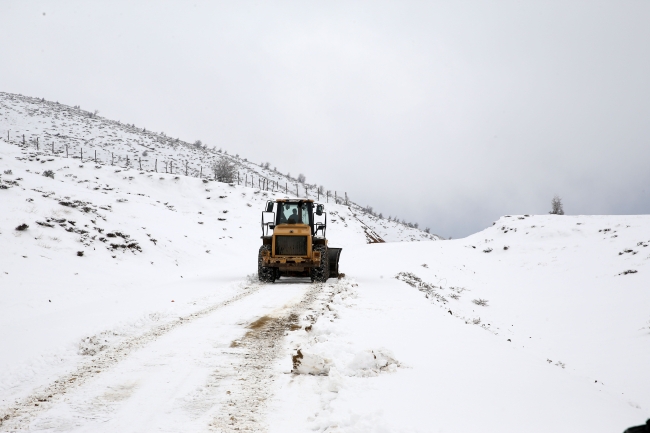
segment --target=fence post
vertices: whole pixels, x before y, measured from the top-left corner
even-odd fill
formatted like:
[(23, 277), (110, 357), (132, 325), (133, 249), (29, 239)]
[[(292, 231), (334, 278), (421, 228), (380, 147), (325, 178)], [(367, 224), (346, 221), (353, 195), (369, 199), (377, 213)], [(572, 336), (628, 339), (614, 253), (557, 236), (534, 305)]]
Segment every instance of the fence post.
[(188, 163), (186, 160), (186, 177), (188, 174)]
[(96, 164), (97, 162), (97, 152), (95, 148), (94, 153), (94, 158)]
[(288, 192), (288, 184), (289, 183), (285, 182), (285, 194), (289, 193)]
[(335, 200), (335, 203), (338, 204), (337, 201), (337, 193), (335, 190), (335, 198), (334, 196)]
[(173, 174), (173, 161), (170, 161), (170, 174)]
[(155, 159), (155, 172), (157, 172), (157, 159)]
[(200, 166), (200, 178), (202, 178), (202, 166)]
[(39, 149), (39, 137), (37, 137), (36, 141), (36, 145), (38, 151)]
[(127, 153), (126, 162), (126, 166), (128, 169), (129, 163), (129, 157)]
[(53, 142), (51, 144), (52, 148), (52, 152), (54, 155), (54, 143)]
[(23, 133), (23, 145), (25, 145), (25, 136)]
[(112, 151), (111, 154), (111, 165), (114, 165), (114, 155)]
[(141, 159), (139, 156), (139, 169), (142, 170), (141, 163)]
[(298, 186), (296, 183), (296, 196), (298, 196), (299, 195)]
[(70, 157), (69, 156), (68, 151), (68, 146), (66, 143), (65, 147), (66, 145), (66, 158)]

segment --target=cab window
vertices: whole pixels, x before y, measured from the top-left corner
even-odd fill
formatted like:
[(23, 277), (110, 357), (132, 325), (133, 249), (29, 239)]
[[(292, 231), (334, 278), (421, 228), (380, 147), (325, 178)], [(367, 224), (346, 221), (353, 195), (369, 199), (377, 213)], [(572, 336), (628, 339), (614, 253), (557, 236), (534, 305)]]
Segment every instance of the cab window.
[(302, 223), (308, 225), (309, 225), (309, 207), (307, 203), (303, 203), (301, 209)]

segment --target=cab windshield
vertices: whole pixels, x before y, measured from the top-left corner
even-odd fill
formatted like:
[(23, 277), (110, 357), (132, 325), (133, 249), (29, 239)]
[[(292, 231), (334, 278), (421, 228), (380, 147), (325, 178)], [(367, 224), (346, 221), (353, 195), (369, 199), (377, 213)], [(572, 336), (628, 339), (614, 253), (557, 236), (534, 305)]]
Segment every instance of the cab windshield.
[(285, 203), (281, 205), (278, 214), (278, 224), (305, 224), (309, 225), (309, 207), (307, 203)]

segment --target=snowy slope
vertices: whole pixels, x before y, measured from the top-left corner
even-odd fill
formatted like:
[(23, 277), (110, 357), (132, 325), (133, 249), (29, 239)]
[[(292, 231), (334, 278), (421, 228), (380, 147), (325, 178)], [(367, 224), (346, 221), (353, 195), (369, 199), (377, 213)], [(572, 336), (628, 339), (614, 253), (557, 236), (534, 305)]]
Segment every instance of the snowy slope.
[[(45, 155), (67, 155), (72, 158), (96, 161), (101, 165), (113, 165), (119, 167), (129, 167), (158, 172), (195, 177), (210, 177), (213, 163), (224, 157), (237, 166), (240, 184), (292, 195), (313, 198), (324, 203), (343, 204), (343, 194), (332, 191), (328, 195), (318, 194), (316, 184), (302, 184), (274, 170), (247, 160), (244, 155), (230, 155), (225, 151), (196, 146), (182, 140), (120, 122), (106, 119), (89, 112), (54, 102), (12, 94), (0, 92), (0, 136), (15, 144), (26, 144), (32, 149), (41, 151)], [(349, 200), (348, 205), (369, 226), (388, 241), (436, 240), (438, 237), (400, 223), (382, 221), (364, 215), (360, 206)]]

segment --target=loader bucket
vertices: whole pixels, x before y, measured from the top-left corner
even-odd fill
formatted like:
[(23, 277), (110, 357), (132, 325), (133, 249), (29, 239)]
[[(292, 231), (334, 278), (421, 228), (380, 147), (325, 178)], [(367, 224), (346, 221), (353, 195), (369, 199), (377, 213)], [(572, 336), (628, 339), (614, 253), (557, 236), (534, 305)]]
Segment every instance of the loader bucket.
[(339, 260), (342, 248), (328, 248), (329, 263), (330, 271), (330, 278), (338, 278), (339, 274)]

